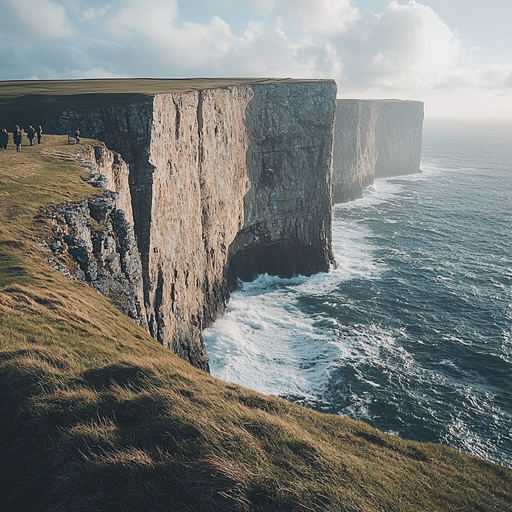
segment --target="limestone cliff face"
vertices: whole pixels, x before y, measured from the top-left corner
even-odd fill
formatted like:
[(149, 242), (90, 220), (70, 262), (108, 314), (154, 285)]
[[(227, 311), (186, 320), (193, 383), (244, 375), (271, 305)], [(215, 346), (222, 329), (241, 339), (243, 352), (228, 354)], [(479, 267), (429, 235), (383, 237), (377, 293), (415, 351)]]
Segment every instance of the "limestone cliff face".
[(128, 105), (67, 110), (46, 121), (46, 132), (71, 133), (78, 127), (84, 137), (98, 138), (120, 154), (129, 165), (128, 190), (125, 195), (117, 187), (118, 197), (133, 214), (134, 229), (141, 261), (143, 308), (149, 332), (163, 344), (196, 366), (208, 370), (208, 361), (200, 333), (224, 310), (229, 291), (240, 278), (246, 280), (265, 272), (285, 276), (328, 270), (333, 258), (331, 248), (331, 187), (332, 149), (336, 88), (333, 81), (278, 81), (141, 97)]
[(335, 129), (333, 157), (334, 166), (333, 177), (333, 199), (335, 203), (349, 201), (362, 197), (363, 190), (373, 183), (377, 158), (376, 135), (376, 130), (379, 108), (377, 102), (358, 100), (338, 100)]
[(333, 199), (335, 203), (348, 201), (361, 197), (363, 190), (373, 183), (375, 177), (392, 176), (420, 172), (420, 164), (422, 140), (423, 112), (423, 103), (416, 101), (384, 100), (337, 100), (337, 108), (334, 144)]
[(309, 275), (318, 271), (327, 271), (333, 261), (331, 246), (331, 203), (332, 131), (335, 104), (331, 97), (335, 92), (335, 84), (328, 82), (314, 82), (307, 87), (302, 83), (293, 83), (286, 87), (279, 85), (253, 85), (254, 97), (247, 107), (247, 125), (249, 145), (246, 164), (250, 188), (244, 198), (244, 220), (242, 228), (229, 248), (228, 277), (230, 286), (234, 286), (237, 277), (248, 281), (258, 274), (266, 272), (284, 277), (300, 274)]
[(423, 102), (414, 101), (385, 100), (381, 102), (375, 136), (376, 137), (377, 157), (375, 172), (375, 177), (394, 176), (420, 172), (420, 165), (422, 141), (422, 132), (424, 115)]

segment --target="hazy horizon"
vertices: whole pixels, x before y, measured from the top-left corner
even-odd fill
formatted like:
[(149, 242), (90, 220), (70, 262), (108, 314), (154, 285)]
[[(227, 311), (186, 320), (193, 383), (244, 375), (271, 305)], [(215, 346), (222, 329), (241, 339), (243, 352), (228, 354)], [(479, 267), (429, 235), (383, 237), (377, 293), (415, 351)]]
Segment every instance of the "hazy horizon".
[(424, 101), (426, 118), (512, 118), (512, 43), (507, 24), (512, 17), (512, 1), (494, 0), (491, 7), (476, 0), (427, 0), (411, 1), (363, 0), (204, 0), (153, 0), (150, 8), (141, 0), (92, 0), (86, 4), (73, 0), (41, 0), (35, 3), (24, 0), (4, 0), (0, 18), (0, 80), (61, 79), (125, 77), (257, 77), (332, 78), (338, 83), (338, 98), (384, 99), (394, 98)]

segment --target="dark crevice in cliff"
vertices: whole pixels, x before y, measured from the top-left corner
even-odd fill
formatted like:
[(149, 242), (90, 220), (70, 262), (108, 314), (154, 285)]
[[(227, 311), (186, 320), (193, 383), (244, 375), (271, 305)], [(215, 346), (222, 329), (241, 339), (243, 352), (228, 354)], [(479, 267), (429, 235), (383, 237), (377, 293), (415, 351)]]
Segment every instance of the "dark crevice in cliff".
[(149, 325), (150, 334), (161, 343), (163, 344), (165, 340), (163, 339), (161, 327), (161, 309), (163, 304), (164, 296), (164, 276), (161, 268), (158, 272), (157, 282), (152, 306), (152, 312), (150, 316), (150, 320)]
[(181, 114), (179, 105), (175, 99), (173, 97), (173, 100), (175, 108), (175, 137), (176, 141), (178, 141), (180, 136)]
[(199, 176), (201, 176), (201, 165), (204, 159), (203, 136), (203, 128), (204, 124), (203, 115), (203, 102), (204, 100), (203, 91), (199, 91), (198, 95), (197, 114), (197, 123), (198, 139), (199, 143), (198, 148), (199, 153), (198, 156), (199, 172)]
[[(229, 298), (229, 293), (226, 281), (223, 274), (212, 279), (208, 276), (215, 276), (216, 258), (215, 248), (210, 246), (208, 228), (212, 221), (211, 217), (212, 213), (210, 203), (207, 195), (209, 191), (206, 165), (204, 161), (206, 150), (204, 146), (206, 141), (204, 113), (204, 94), (201, 90), (198, 95), (197, 114), (198, 145), (198, 169), (200, 188), (201, 220), (201, 234), (206, 262), (207, 271), (202, 284), (202, 290), (205, 298), (200, 316), (196, 318), (201, 331), (212, 324), (214, 320), (224, 313), (226, 304)], [(220, 130), (218, 125), (214, 125), (214, 133), (217, 137)], [(216, 105), (216, 113), (221, 116), (223, 112)]]
[[(275, 243), (268, 240), (268, 244), (262, 243), (256, 246), (246, 247), (236, 252), (230, 260), (226, 275), (229, 290), (234, 292), (239, 286), (240, 281), (252, 281), (259, 275), (266, 273), (284, 278), (289, 278), (299, 275), (309, 276), (318, 272), (328, 272), (333, 262), (326, 248), (298, 242), (290, 239)], [(326, 263), (320, 268), (318, 264), (319, 260)]]

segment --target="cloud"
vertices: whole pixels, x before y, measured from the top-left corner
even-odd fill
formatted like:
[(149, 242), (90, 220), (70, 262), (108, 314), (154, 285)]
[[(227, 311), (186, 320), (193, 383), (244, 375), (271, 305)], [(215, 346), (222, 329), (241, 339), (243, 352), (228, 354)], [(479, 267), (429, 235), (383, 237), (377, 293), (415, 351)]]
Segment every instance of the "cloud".
[(70, 38), (73, 34), (73, 25), (67, 15), (64, 7), (57, 3), (50, 0), (39, 0), (35, 1), (27, 0), (4, 0), (4, 4), (3, 8), (4, 16), (0, 26), (4, 35), (17, 39), (21, 44), (36, 41), (52, 40)]
[(283, 3), (289, 16), (293, 17), (297, 17), (301, 20), (303, 29), (308, 32), (317, 32), (323, 34), (334, 34), (342, 32), (350, 25), (360, 17), (359, 11), (354, 6), (352, 0), (282, 0)]
[[(203, 7), (210, 12), (223, 12), (223, 16), (214, 15), (206, 21), (202, 17), (184, 19), (179, 0), (154, 0), (149, 4), (143, 0), (90, 0), (86, 4), (77, 0), (3, 0), (4, 8), (0, 13), (0, 79), (14, 79), (35, 76), (42, 78), (67, 78), (113, 76), (183, 77), (188, 76), (272, 76), (337, 79), (339, 95), (369, 97), (422, 95), (427, 91), (481, 90), (509, 95), (512, 84), (512, 54), (486, 61), (478, 49), (463, 48), (460, 37), (433, 10), (417, 1), (391, 1), (382, 13), (360, 12), (354, 0), (194, 0), (198, 10)], [(188, 3), (186, 12), (193, 12)]]
[(461, 43), (456, 33), (452, 32), (432, 9), (412, 1), (405, 5), (399, 5), (396, 1), (392, 1), (381, 15), (369, 13), (355, 21), (347, 31), (335, 39), (335, 45), (345, 65), (341, 83), (349, 87), (400, 88), (412, 88), (423, 89), (431, 87), (444, 79), (454, 65), (461, 51)]
[(159, 39), (165, 36), (166, 33), (173, 28), (178, 14), (178, 8), (176, 0), (153, 0), (149, 3), (144, 0), (124, 0), (121, 5), (113, 20), (109, 21), (114, 33), (118, 33), (123, 30), (127, 33), (140, 38)]

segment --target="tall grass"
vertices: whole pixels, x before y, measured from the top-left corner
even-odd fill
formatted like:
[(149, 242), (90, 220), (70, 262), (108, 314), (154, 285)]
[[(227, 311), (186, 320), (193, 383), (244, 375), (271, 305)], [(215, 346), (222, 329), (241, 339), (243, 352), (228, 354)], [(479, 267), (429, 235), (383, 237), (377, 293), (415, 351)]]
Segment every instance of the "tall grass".
[(171, 354), (87, 285), (67, 279), (50, 267), (37, 241), (52, 232), (41, 210), (52, 205), (83, 199), (98, 192), (82, 181), (83, 173), (74, 156), (77, 146), (68, 146), (65, 137), (43, 137), (43, 143), (17, 153), (11, 145), (8, 151), (0, 151), (0, 511), (237, 511), (511, 511), (512, 496), (512, 471), (444, 446), (406, 441), (347, 418), (322, 414), (212, 378)]

